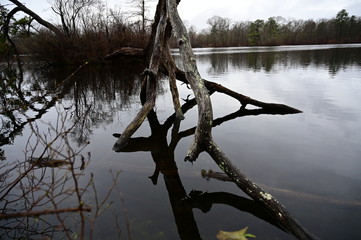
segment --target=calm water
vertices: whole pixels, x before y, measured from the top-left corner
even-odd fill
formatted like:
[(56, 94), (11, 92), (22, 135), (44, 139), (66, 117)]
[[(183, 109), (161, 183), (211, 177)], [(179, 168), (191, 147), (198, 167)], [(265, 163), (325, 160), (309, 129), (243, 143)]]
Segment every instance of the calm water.
[[(115, 67), (86, 67), (63, 87), (62, 82), (73, 70), (36, 69), (33, 65), (25, 68), (23, 81), (18, 80), (16, 87), (20, 85), (26, 94), (22, 98), (17, 91), (9, 88), (2, 95), (2, 107), (7, 106), (13, 115), (2, 109), (1, 142), (2, 163), (24, 160), (29, 154), (29, 141), (35, 146), (34, 134), (26, 120), (35, 118), (32, 124), (37, 132), (48, 133), (65, 117), (65, 126), (73, 126), (68, 143), (73, 149), (79, 149), (89, 142), (82, 153), (89, 161), (79, 181), (80, 186), (86, 185), (92, 172), (99, 199), (103, 199), (113, 181), (112, 173), (121, 171), (115, 189), (108, 200), (112, 202), (95, 221), (94, 239), (136, 239), (216, 239), (217, 230), (234, 231), (246, 227), (259, 239), (295, 239), (264, 220), (256, 205), (233, 184), (212, 179), (208, 181), (201, 177), (201, 169), (220, 171), (208, 155), (203, 153), (193, 165), (182, 160), (192, 140), (191, 128), (196, 127), (197, 109), (194, 105), (187, 112), (178, 130), (169, 117), (173, 114), (167, 81), (162, 81), (155, 111), (134, 135), (132, 140), (122, 154), (111, 151), (116, 139), (111, 135), (123, 131), (140, 109), (138, 76), (143, 70), (142, 66), (120, 64)], [(302, 114), (286, 115), (269, 115), (263, 114), (238, 117), (234, 114), (240, 107), (237, 101), (218, 93), (212, 95), (214, 118), (222, 123), (213, 129), (214, 139), (232, 161), (251, 179), (275, 196), (304, 227), (322, 239), (359, 239), (361, 221), (361, 44), (351, 45), (296, 46), (245, 48), (195, 49), (199, 70), (203, 78), (223, 85), (233, 90), (264, 102), (283, 103), (302, 110)], [(178, 85), (182, 99), (192, 98), (192, 92), (184, 85)], [(84, 196), (86, 204), (95, 206), (94, 194), (90, 190)], [(44, 218), (44, 222), (57, 225), (51, 216)], [(6, 231), (7, 222), (1, 221), (0, 231)], [(59, 101), (51, 102), (54, 92), (58, 93)], [(35, 157), (42, 149), (33, 147)], [(77, 206), (73, 203), (65, 201), (66, 205)], [(9, 79), (10, 73), (2, 73)]]

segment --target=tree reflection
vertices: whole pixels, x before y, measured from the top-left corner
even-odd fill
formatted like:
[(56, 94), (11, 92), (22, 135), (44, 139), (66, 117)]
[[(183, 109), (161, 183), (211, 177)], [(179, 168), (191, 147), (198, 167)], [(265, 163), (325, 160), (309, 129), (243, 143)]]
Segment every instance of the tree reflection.
[[(131, 152), (146, 151), (150, 152), (155, 164), (155, 169), (153, 175), (149, 177), (156, 186), (160, 174), (162, 174), (165, 182), (173, 212), (179, 235), (181, 239), (201, 239), (197, 224), (194, 217), (193, 210), (195, 207), (206, 213), (210, 210), (213, 204), (223, 204), (231, 206), (241, 211), (247, 212), (283, 230), (283, 228), (255, 201), (232, 194), (223, 192), (211, 193), (204, 193), (200, 191), (193, 191), (188, 194), (183, 186), (181, 179), (178, 172), (174, 154), (177, 145), (181, 139), (194, 134), (196, 127), (180, 131), (180, 121), (176, 119), (175, 114), (171, 115), (163, 124), (160, 123), (155, 112), (152, 110), (147, 116), (151, 131), (150, 137), (140, 137), (130, 138), (128, 144), (120, 152)], [(241, 109), (237, 111), (213, 121), (213, 127), (217, 126), (225, 122), (239, 117), (246, 116), (264, 114), (283, 114), (278, 112), (267, 111), (259, 109), (249, 110), (245, 109)], [(187, 102), (181, 107), (184, 114), (196, 105), (195, 99), (185, 101)], [(167, 139), (168, 131), (171, 131), (171, 138), (169, 144)], [(121, 135), (116, 133), (113, 136), (118, 137)]]
[(117, 112), (121, 109), (128, 109), (133, 101), (133, 96), (139, 95), (140, 83), (138, 80), (138, 76), (141, 71), (141, 65), (137, 64), (124, 64), (120, 69), (117, 65), (97, 66), (90, 66), (86, 64), (77, 69), (67, 67), (57, 68), (51, 68), (24, 66), (8, 66), (3, 68), (0, 73), (0, 146), (13, 144), (15, 137), (22, 134), (24, 127), (31, 122), (41, 118), (54, 107), (57, 102), (69, 102), (69, 108), (74, 106), (71, 119), (72, 122), (76, 123), (72, 138), (80, 145), (87, 143), (93, 129), (112, 122)]
[(280, 49), (278, 52), (276, 48), (260, 48), (247, 50), (245, 49), (232, 52), (203, 54), (197, 56), (200, 62), (207, 62), (207, 64), (211, 66), (207, 71), (209, 75), (221, 75), (228, 71), (229, 67), (245, 70), (250, 70), (255, 72), (264, 71), (268, 73), (278, 69), (278, 67), (290, 67), (295, 66), (320, 68), (320, 67), (328, 69), (330, 75), (333, 76), (337, 74), (340, 70), (353, 65), (361, 65), (361, 48), (357, 47), (354, 48), (350, 47), (348, 48), (334, 48), (328, 49), (308, 50), (288, 51)]
[[(86, 180), (81, 180), (91, 156), (90, 152), (86, 154), (82, 153), (88, 142), (92, 129), (113, 121), (114, 113), (121, 109), (128, 108), (133, 101), (132, 96), (138, 94), (139, 85), (137, 73), (138, 65), (115, 69), (115, 65), (99, 68), (85, 64), (76, 69), (34, 69), (27, 65), (7, 66), (1, 70), (0, 93), (0, 146), (13, 144), (15, 138), (19, 135), (29, 135), (24, 151), (25, 155), (23, 159), (18, 153), (19, 159), (6, 159), (6, 152), (0, 148), (0, 221), (0, 238), (9, 239), (32, 239), (36, 238), (47, 239), (57, 239), (61, 238), (72, 239), (92, 239), (96, 218), (110, 206), (108, 199), (118, 179), (118, 173), (111, 173), (113, 184), (105, 195), (98, 196), (94, 181), (93, 174)], [(53, 125), (44, 123), (41, 119), (47, 114), (54, 119)], [(75, 141), (78, 145), (79, 150), (75, 150)], [(91, 199), (88, 192), (96, 198)], [(92, 213), (84, 214), (91, 209)]]
[(109, 172), (112, 179), (109, 189), (105, 191), (104, 195), (100, 196), (97, 191), (93, 174), (87, 175), (85, 171), (91, 159), (91, 152), (83, 153), (87, 145), (83, 145), (78, 148), (74, 147), (70, 139), (71, 134), (76, 124), (67, 125), (67, 121), (71, 116), (72, 110), (59, 104), (55, 106), (58, 116), (54, 124), (38, 124), (34, 122), (28, 123), (31, 131), (25, 146), (23, 159), (3, 161), (0, 164), (1, 171), (0, 176), (0, 227), (1, 239), (92, 239), (93, 234), (96, 230), (95, 223), (99, 216), (110, 207), (110, 197), (118, 181), (119, 173)]
[[(79, 144), (87, 143), (92, 133), (92, 129), (112, 123), (116, 113), (120, 110), (128, 109), (133, 101), (132, 97), (139, 94), (140, 84), (138, 80), (139, 71), (139, 65), (135, 64), (119, 68), (114, 65), (96, 67), (89, 71), (85, 71), (78, 75), (76, 84), (65, 98), (73, 103), (75, 107), (73, 122), (77, 122), (74, 138)], [(81, 117), (86, 116), (86, 118)]]
[(26, 76), (23, 69), (23, 66), (19, 65), (16, 67), (9, 66), (1, 71), (0, 97), (1, 113), (0, 146), (12, 144), (16, 136), (21, 134), (24, 127), (27, 124), (41, 118), (49, 109), (55, 105), (58, 100), (64, 97), (74, 83), (70, 77), (65, 79), (59, 87), (55, 87), (48, 88), (42, 79), (36, 78), (32, 76)]

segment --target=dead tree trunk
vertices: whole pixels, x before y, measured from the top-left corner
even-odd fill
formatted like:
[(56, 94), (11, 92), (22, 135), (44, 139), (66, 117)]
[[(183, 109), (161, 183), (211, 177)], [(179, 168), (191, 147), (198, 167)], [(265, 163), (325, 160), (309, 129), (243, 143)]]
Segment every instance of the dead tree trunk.
[[(158, 73), (162, 70), (167, 73), (170, 78), (173, 99), (176, 111), (180, 111), (177, 91), (174, 84), (173, 79), (177, 76), (190, 84), (196, 99), (198, 107), (198, 124), (196, 128), (193, 141), (185, 157), (186, 161), (195, 161), (201, 152), (206, 151), (214, 160), (218, 165), (233, 181), (242, 190), (253, 199), (261, 204), (284, 228), (284, 229), (300, 239), (314, 239), (314, 237), (310, 234), (292, 218), (285, 208), (275, 199), (251, 181), (231, 162), (217, 145), (212, 137), (212, 126), (213, 118), (212, 105), (209, 93), (209, 89), (227, 94), (239, 100), (243, 108), (248, 104), (252, 104), (265, 108), (287, 108), (288, 106), (282, 105), (266, 104), (234, 92), (219, 85), (205, 81), (201, 77), (197, 69), (196, 61), (189, 41), (189, 37), (181, 19), (178, 14), (177, 7), (179, 1), (175, 0), (159, 0), (151, 37), (149, 46), (147, 51), (149, 58), (149, 68), (144, 72), (147, 76), (146, 81), (156, 81), (158, 77)], [(154, 105), (155, 88), (147, 88), (146, 103), (143, 108), (134, 120), (126, 129), (114, 145), (113, 149), (118, 152), (125, 146), (130, 137), (139, 126), (149, 112), (150, 107)], [(170, 55), (168, 43), (170, 37), (169, 34), (171, 30), (177, 39), (183, 65), (184, 72), (179, 71), (176, 67)], [(289, 112), (300, 112), (299, 110), (291, 108)], [(147, 102), (151, 99), (151, 104), (147, 106)]]
[(169, 10), (169, 14), (174, 31), (178, 41), (181, 56), (186, 77), (191, 86), (196, 98), (198, 106), (198, 123), (193, 142), (186, 156), (186, 160), (195, 161), (198, 156), (202, 151), (206, 151), (214, 160), (218, 165), (236, 184), (240, 188), (248, 195), (256, 201), (260, 203), (270, 212), (272, 216), (280, 222), (285, 229), (300, 239), (313, 239), (313, 237), (308, 233), (295, 221), (281, 204), (269, 194), (249, 180), (226, 156), (221, 149), (217, 146), (212, 137), (212, 106), (209, 94), (203, 80), (198, 72), (196, 63), (189, 40), (187, 32), (178, 14), (176, 0), (167, 0)]

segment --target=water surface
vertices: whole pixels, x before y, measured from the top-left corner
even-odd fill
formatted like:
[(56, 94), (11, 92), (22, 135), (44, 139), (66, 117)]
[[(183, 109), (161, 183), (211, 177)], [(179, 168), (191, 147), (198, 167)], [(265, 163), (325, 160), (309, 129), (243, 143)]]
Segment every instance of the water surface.
[[(239, 102), (217, 92), (212, 95), (214, 118), (223, 123), (213, 128), (214, 139), (232, 161), (251, 179), (262, 186), (280, 201), (303, 226), (322, 239), (358, 239), (361, 220), (361, 93), (361, 44), (349, 45), (328, 45), (240, 48), (195, 49), (199, 71), (203, 78), (223, 85), (233, 90), (264, 102), (283, 103), (299, 109), (304, 113), (289, 115), (273, 115), (261, 114), (238, 117), (233, 114), (240, 109)], [(122, 132), (135, 116), (140, 108), (139, 92), (140, 82), (137, 76), (143, 71), (141, 66), (119, 64), (114, 67), (84, 68), (69, 85), (63, 88), (63, 93), (53, 105), (45, 103), (51, 101), (51, 93), (73, 70), (35, 70), (31, 67), (24, 72), (25, 80), (20, 84), (30, 93), (45, 96), (32, 105), (47, 109), (41, 114), (33, 109), (17, 109), (13, 112), (18, 120), (14, 125), (8, 113), (2, 112), (1, 148), (7, 161), (24, 160), (24, 154), (31, 131), (27, 119), (34, 118), (40, 130), (46, 132), (49, 124), (56, 125), (59, 113), (69, 112), (66, 125), (76, 123), (71, 136), (71, 143), (74, 148), (79, 148), (89, 142), (84, 151), (90, 160), (79, 183), (86, 183), (92, 172), (99, 194), (104, 196), (112, 182), (111, 172), (121, 171), (117, 184), (119, 191), (111, 195), (112, 206), (95, 221), (94, 238), (115, 239), (121, 229), (121, 239), (128, 239), (127, 223), (130, 229), (131, 239), (215, 239), (218, 230), (233, 231), (249, 226), (249, 232), (261, 239), (295, 239), (271, 224), (255, 204), (233, 184), (212, 179), (208, 181), (201, 177), (201, 169), (220, 171), (208, 154), (202, 153), (194, 164), (182, 161), (192, 140), (192, 129), (197, 123), (197, 108), (188, 100), (189, 109), (179, 127), (173, 124), (172, 118), (173, 110), (167, 81), (161, 81), (155, 110), (134, 135), (132, 141), (122, 153), (115, 153), (111, 149), (116, 140), (111, 134)], [(181, 99), (192, 99), (193, 95), (186, 85), (179, 85)], [(17, 101), (16, 90), (2, 94), (13, 99), (14, 105)], [(87, 204), (95, 204), (90, 195)], [(257, 110), (248, 105), (248, 110)], [(28, 101), (36, 98), (29, 96)]]

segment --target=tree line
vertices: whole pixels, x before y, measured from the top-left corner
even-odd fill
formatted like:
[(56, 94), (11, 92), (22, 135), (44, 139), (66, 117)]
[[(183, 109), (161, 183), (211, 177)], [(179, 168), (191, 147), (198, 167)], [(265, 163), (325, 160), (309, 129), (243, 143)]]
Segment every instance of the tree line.
[[(7, 9), (8, 6), (0, 5), (0, 60), (18, 53), (36, 56), (41, 60), (50, 63), (72, 63), (92, 59), (101, 60), (107, 55), (123, 47), (129, 47), (144, 48), (148, 41), (151, 30), (151, 22), (149, 15), (150, 4), (151, 0), (133, 0), (129, 3), (132, 8), (126, 12), (120, 9), (116, 10), (107, 8), (105, 3), (100, 0), (85, 0), (79, 1), (53, 0), (52, 5), (52, 11), (58, 16), (58, 23), (57, 28), (61, 30), (62, 38), (43, 27), (38, 27), (32, 17), (28, 16), (18, 19), (14, 17), (14, 9)], [(207, 20), (208, 28), (197, 32), (193, 25), (188, 30), (192, 47), (219, 47), (242, 46), (259, 46), (308, 44), (351, 43), (361, 42), (361, 17), (350, 16), (344, 8), (333, 19), (307, 20), (286, 20), (281, 17), (270, 17), (267, 21), (259, 19), (254, 21), (234, 22), (228, 18), (214, 16)], [(174, 48), (177, 41), (173, 41)], [(5, 39), (8, 33), (9, 40)]]
[(232, 23), (231, 19), (218, 16), (214, 16), (206, 21), (210, 28), (197, 32), (194, 26), (189, 27), (189, 32), (193, 47), (219, 47), (242, 46), (263, 46), (286, 45), (309, 44), (324, 44), (347, 43), (357, 43), (361, 42), (361, 18), (353, 15), (349, 17), (349, 13), (345, 9), (341, 9), (334, 18), (329, 19), (311, 20), (287, 20), (281, 17), (270, 17), (267, 21), (259, 19), (252, 21), (242, 21)]

